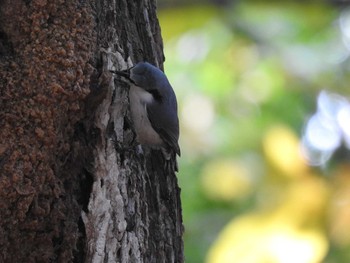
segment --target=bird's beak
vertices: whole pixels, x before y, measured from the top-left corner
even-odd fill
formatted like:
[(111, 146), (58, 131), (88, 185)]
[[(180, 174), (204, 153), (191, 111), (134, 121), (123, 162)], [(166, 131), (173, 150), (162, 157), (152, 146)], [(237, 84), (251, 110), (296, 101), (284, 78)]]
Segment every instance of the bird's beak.
[(117, 71), (110, 70), (110, 72), (122, 77), (126, 78), (126, 79), (134, 84), (135, 84), (134, 82), (130, 77), (130, 70), (128, 69), (129, 70)]
[(129, 79), (130, 78), (130, 74), (128, 70), (119, 71), (115, 71), (111, 70), (109, 71), (111, 72), (118, 75)]

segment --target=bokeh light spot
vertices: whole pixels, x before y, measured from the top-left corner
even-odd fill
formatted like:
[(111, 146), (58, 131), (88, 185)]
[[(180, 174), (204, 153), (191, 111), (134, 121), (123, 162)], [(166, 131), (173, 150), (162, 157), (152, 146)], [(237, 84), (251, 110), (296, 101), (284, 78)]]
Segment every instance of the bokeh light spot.
[(193, 94), (186, 97), (184, 102), (181, 113), (183, 123), (187, 128), (196, 133), (204, 133), (212, 124), (214, 120), (215, 113), (214, 112), (214, 106), (210, 99), (202, 95), (198, 94)]
[(343, 133), (344, 139), (346, 144), (349, 149), (350, 147), (350, 104), (346, 104), (340, 109), (337, 115), (337, 120), (340, 127)]
[(204, 192), (210, 198), (215, 200), (224, 201), (231, 201), (246, 196), (250, 192), (252, 184), (248, 169), (242, 164), (236, 161), (222, 160), (211, 162), (206, 166), (204, 168), (201, 179), (202, 184)]
[(279, 169), (286, 175), (293, 177), (303, 175), (307, 167), (305, 162), (301, 154), (299, 145), (299, 141), (297, 137), (288, 127), (280, 125), (281, 126), (275, 126), (269, 129), (264, 138), (263, 141), (264, 152), (269, 160), (275, 167)]
[(235, 262), (246, 263), (315, 263), (321, 262), (327, 252), (328, 246), (325, 236), (317, 230), (302, 228), (274, 219), (273, 216), (268, 216), (255, 214), (253, 215), (244, 216), (230, 222), (223, 230), (207, 255), (206, 263), (231, 263)]
[(203, 60), (207, 54), (209, 50), (209, 42), (204, 34), (199, 32), (189, 32), (183, 35), (182, 35), (177, 44), (177, 50), (178, 58), (184, 62), (191, 62)]
[(317, 100), (317, 111), (308, 121), (306, 125), (302, 141), (302, 146), (304, 155), (310, 165), (324, 165), (329, 160), (332, 155), (344, 140), (346, 145), (349, 149), (350, 141), (350, 102), (343, 97), (337, 94), (321, 91)]
[(341, 140), (339, 131), (337, 127), (333, 121), (328, 121), (325, 119), (323, 119), (318, 113), (310, 118), (306, 127), (305, 135), (305, 139), (308, 141), (311, 146), (321, 151), (332, 151), (336, 149), (340, 144), (340, 140)]

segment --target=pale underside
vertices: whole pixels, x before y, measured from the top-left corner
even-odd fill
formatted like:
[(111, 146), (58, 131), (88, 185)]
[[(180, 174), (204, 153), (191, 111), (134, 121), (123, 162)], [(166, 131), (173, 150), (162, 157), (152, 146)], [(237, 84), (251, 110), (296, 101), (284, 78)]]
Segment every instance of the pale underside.
[(137, 140), (140, 144), (149, 146), (154, 147), (160, 147), (164, 145), (163, 141), (158, 134), (153, 128), (148, 118), (147, 113), (146, 105), (153, 102), (154, 99), (152, 95), (143, 89), (131, 84), (129, 94), (130, 102), (131, 114), (134, 124), (135, 131), (137, 136)]

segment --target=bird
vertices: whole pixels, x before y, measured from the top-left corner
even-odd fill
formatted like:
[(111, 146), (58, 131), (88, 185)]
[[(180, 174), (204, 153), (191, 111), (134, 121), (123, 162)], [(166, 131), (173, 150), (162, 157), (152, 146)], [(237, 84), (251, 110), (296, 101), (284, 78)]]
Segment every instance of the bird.
[(158, 68), (147, 62), (138, 62), (135, 66), (123, 71), (111, 71), (116, 74), (125, 77), (130, 83), (129, 96), (131, 117), (133, 122), (136, 135), (136, 139), (138, 143), (152, 148), (161, 149), (167, 162), (171, 159), (171, 155), (175, 157), (175, 170), (177, 172), (176, 155), (181, 156), (180, 148), (178, 143), (179, 137), (179, 122), (177, 108), (177, 101), (175, 93), (165, 74)]

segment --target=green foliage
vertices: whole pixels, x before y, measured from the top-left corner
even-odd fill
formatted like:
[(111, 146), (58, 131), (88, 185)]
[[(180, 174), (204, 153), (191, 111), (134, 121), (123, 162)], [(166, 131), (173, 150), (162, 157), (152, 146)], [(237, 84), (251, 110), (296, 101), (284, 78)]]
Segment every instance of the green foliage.
[[(345, 248), (350, 245), (350, 219), (345, 211), (349, 206), (337, 207), (335, 201), (350, 202), (350, 197), (343, 192), (350, 183), (350, 179), (344, 176), (350, 169), (341, 159), (333, 158), (334, 166), (329, 172), (332, 176), (326, 178), (321, 170), (310, 166), (299, 150), (307, 120), (316, 111), (317, 95), (324, 89), (347, 96), (349, 77), (348, 49), (342, 41), (344, 33), (339, 24), (339, 12), (333, 7), (319, 3), (289, 2), (244, 1), (230, 8), (220, 9), (213, 6), (195, 6), (161, 10), (159, 16), (165, 44), (166, 65), (165, 70), (177, 94), (181, 127), (181, 144), (183, 155), (180, 161), (179, 183), (182, 189), (182, 198), (185, 229), (185, 250), (186, 262), (258, 262), (347, 262), (350, 256)], [(294, 259), (284, 246), (289, 246), (299, 257)], [(264, 251), (259, 250), (258, 243), (264, 243)], [(279, 246), (272, 245), (276, 239), (280, 240)], [(245, 250), (243, 243), (252, 249)]]

